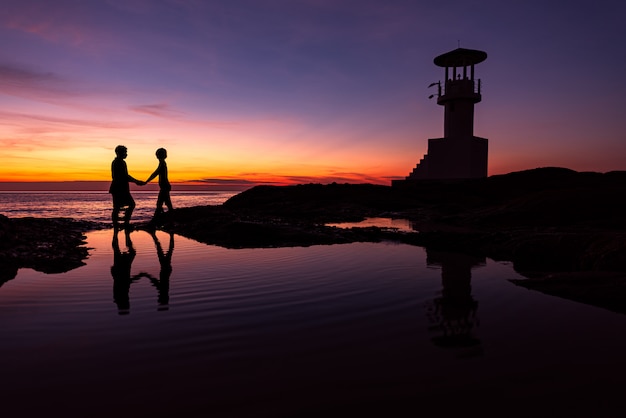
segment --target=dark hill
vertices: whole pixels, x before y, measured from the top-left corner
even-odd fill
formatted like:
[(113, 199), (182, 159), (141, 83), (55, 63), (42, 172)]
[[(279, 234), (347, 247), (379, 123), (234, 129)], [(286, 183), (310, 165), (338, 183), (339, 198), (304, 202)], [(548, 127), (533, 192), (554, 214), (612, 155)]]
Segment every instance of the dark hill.
[(626, 209), (626, 172), (595, 173), (589, 172), (579, 172), (562, 168), (548, 167), (488, 177), (484, 179), (449, 181), (424, 181), (406, 182), (394, 187), (365, 184), (312, 184), (292, 186), (258, 186), (234, 196), (222, 205), (227, 209), (281, 217), (327, 221), (336, 220), (351, 220), (356, 217), (394, 214), (411, 218), (416, 221), (433, 220), (455, 224), (468, 224), (472, 226), (541, 226), (590, 225), (623, 228)]
[(412, 207), (411, 199), (388, 186), (365, 184), (340, 184), (334, 183), (329, 185), (315, 184), (309, 184), (290, 186), (257, 186), (232, 197), (222, 205), (229, 210), (253, 212), (257, 214), (314, 220), (319, 220), (325, 222), (358, 219), (371, 214), (394, 210), (402, 210)]

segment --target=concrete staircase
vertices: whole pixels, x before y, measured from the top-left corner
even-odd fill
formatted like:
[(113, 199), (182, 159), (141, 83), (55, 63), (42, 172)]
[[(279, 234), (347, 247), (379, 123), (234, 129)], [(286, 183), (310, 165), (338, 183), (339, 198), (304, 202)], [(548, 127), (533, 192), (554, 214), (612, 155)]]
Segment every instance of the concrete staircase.
[(410, 174), (406, 178), (407, 180), (414, 179), (412, 180), (419, 179), (423, 179), (428, 177), (428, 154), (425, 154), (420, 160), (419, 162)]

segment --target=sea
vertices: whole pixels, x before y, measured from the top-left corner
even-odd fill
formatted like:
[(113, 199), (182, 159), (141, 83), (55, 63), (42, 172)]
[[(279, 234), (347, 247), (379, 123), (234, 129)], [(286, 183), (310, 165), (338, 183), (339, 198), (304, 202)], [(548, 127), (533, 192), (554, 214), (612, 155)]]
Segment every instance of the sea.
[[(0, 214), (13, 218), (30, 217), (43, 218), (62, 217), (99, 222), (111, 222), (112, 199), (110, 193), (102, 191), (0, 191)], [(171, 198), (174, 208), (211, 205), (219, 205), (223, 203), (229, 198), (239, 193), (239, 191), (171, 191)], [(132, 216), (132, 220), (139, 222), (151, 220), (155, 210), (158, 191), (136, 191), (131, 194), (137, 204)]]
[[(360, 417), (474, 416), (491, 417), (624, 417), (623, 401), (626, 390), (626, 315), (515, 286), (512, 279), (523, 279), (511, 263), (394, 242), (370, 242), (278, 248), (229, 248), (204, 244), (167, 231), (117, 231), (102, 229), (85, 234), (89, 256), (79, 268), (50, 274), (24, 267), (0, 282), (0, 410), (2, 416), (123, 417)], [(0, 213), (10, 216), (63, 216), (100, 221), (109, 219), (109, 195), (105, 193), (1, 193)], [(174, 206), (221, 203), (229, 193), (173, 193)], [(138, 220), (151, 215), (155, 194), (136, 193)], [(410, 233), (410, 222), (382, 218), (366, 220), (361, 226), (377, 224)], [(354, 223), (334, 227), (360, 227)]]

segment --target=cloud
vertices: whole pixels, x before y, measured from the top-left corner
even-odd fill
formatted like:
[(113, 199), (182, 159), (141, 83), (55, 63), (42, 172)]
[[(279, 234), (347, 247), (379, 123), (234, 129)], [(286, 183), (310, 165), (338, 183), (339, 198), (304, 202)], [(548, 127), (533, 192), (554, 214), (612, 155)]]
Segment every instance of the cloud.
[(0, 93), (11, 95), (16, 95), (21, 96), (23, 92), (42, 93), (58, 91), (60, 86), (64, 85), (64, 80), (55, 74), (48, 72), (39, 72), (6, 64), (0, 64)]
[(82, 97), (98, 93), (111, 93), (111, 89), (99, 91), (93, 88), (88, 88), (79, 82), (70, 80), (52, 72), (39, 71), (15, 65), (4, 63), (0, 63), (0, 94), (23, 98), (47, 103), (65, 101), (70, 98)]
[(204, 179), (187, 180), (176, 185), (177, 190), (182, 190), (185, 186), (192, 187), (188, 190), (199, 190), (205, 188), (207, 190), (221, 190), (242, 191), (261, 184), (271, 184), (264, 182), (263, 183), (245, 179), (235, 178), (202, 178)]
[(18, 83), (31, 83), (55, 81), (59, 81), (59, 78), (55, 75), (51, 73), (43, 73), (32, 71), (22, 68), (20, 68), (5, 64), (0, 64), (0, 76), (3, 82)]
[(242, 172), (230, 178), (218, 178), (199, 180), (201, 181), (214, 182), (211, 184), (223, 184), (252, 185), (288, 185), (318, 183), (324, 184), (337, 183), (361, 183), (388, 184), (389, 181), (385, 178), (376, 177), (361, 173), (336, 173), (328, 175), (285, 175), (262, 172)]
[(380, 178), (375, 177), (360, 173), (352, 173), (354, 174), (338, 175), (303, 176), (283, 176), (282, 179), (288, 184), (296, 184), (319, 183), (325, 184), (334, 183), (370, 183), (379, 184), (383, 183)]
[(209, 128), (227, 129), (240, 128), (252, 124), (253, 122), (245, 120), (241, 121), (219, 121), (198, 119), (197, 117), (188, 117), (189, 115), (185, 112), (178, 110), (166, 103), (156, 103), (154, 104), (150, 104), (131, 106), (128, 108), (133, 112), (158, 118), (176, 121), (191, 125)]
[(171, 107), (171, 106), (165, 103), (159, 103), (155, 104), (149, 104), (143, 105), (131, 106), (130, 109), (135, 112), (152, 116), (161, 118), (172, 119), (178, 119), (185, 114), (184, 113)]
[(249, 180), (237, 178), (203, 178), (205, 179), (191, 180), (189, 182), (196, 182), (213, 184), (220, 185), (228, 184), (247, 185), (257, 184), (257, 182)]
[(24, 150), (30, 151), (35, 150), (56, 150), (76, 147), (94, 143), (93, 134), (105, 129), (110, 132), (112, 130), (122, 130), (135, 127), (132, 124), (99, 120), (58, 117), (43, 115), (0, 111), (0, 127), (3, 127), (3, 133), (0, 137), (0, 145), (3, 149), (11, 151)]
[(46, 126), (55, 126), (55, 131), (57, 131), (60, 126), (83, 128), (87, 127), (92, 128), (119, 129), (127, 129), (135, 127), (135, 124), (107, 121), (83, 119), (66, 118), (33, 114), (27, 114), (21, 113), (0, 111), (0, 124), (9, 125), (20, 125), (24, 122), (29, 123), (38, 122)]
[(0, 26), (15, 31), (25, 33), (49, 43), (62, 44), (79, 47), (83, 50), (92, 50), (107, 38), (106, 33), (97, 30), (103, 8), (93, 6), (89, 7), (71, 0), (57, 0), (53, 2), (45, 1), (25, 2), (12, 2), (15, 4), (3, 5), (4, 13), (0, 12)]

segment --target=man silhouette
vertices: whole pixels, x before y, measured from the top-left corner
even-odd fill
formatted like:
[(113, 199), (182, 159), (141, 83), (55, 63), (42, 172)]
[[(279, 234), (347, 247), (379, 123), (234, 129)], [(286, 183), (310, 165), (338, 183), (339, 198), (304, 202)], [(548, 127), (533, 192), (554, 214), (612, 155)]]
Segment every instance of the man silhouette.
[(124, 221), (124, 227), (127, 228), (129, 227), (130, 218), (135, 207), (135, 202), (130, 193), (129, 180), (139, 185), (144, 185), (145, 183), (134, 178), (128, 174), (127, 166), (124, 160), (127, 156), (127, 148), (122, 145), (118, 145), (115, 149), (116, 157), (111, 164), (112, 182), (109, 189), (109, 193), (111, 193), (113, 201), (112, 221), (115, 229), (119, 228), (119, 212), (125, 208)]

